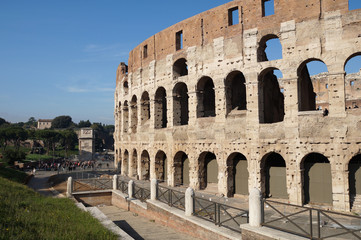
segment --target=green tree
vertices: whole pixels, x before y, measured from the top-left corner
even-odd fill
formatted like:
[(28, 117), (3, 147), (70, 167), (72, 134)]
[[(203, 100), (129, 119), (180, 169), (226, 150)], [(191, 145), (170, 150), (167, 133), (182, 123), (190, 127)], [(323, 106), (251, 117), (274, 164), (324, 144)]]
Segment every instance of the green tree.
[(0, 117), (0, 127), (3, 127), (9, 125), (9, 123), (4, 119)]
[(13, 149), (7, 149), (3, 152), (3, 156), (5, 160), (6, 160), (9, 165), (13, 165), (15, 161), (23, 161), (25, 159), (26, 155), (26, 153), (25, 152)]
[(85, 121), (81, 120), (78, 125), (78, 128), (84, 128), (91, 127), (92, 124), (91, 123), (89, 120)]
[(27, 131), (20, 127), (16, 126), (9, 126), (11, 127), (1, 128), (0, 129), (0, 142), (2, 146), (4, 151), (5, 151), (8, 144), (12, 142), (15, 147), (16, 150), (19, 150), (21, 142), (26, 140), (28, 138), (28, 134)]
[(52, 128), (57, 129), (64, 129), (69, 127), (73, 124), (72, 119), (70, 116), (59, 116), (55, 118), (54, 119), (52, 122)]
[(65, 157), (68, 157), (68, 150), (70, 150), (74, 149), (76, 144), (78, 141), (78, 137), (76, 133), (72, 129), (68, 129), (60, 132), (61, 136), (61, 143), (64, 147), (65, 151)]
[(56, 143), (60, 140), (60, 135), (57, 131), (49, 129), (43, 129), (45, 130), (40, 130), (36, 131), (36, 135), (37, 139), (42, 140), (43, 140), (45, 147), (46, 145), (47, 151), (47, 155), (49, 155), (50, 149), (51, 147), (53, 151), (53, 155), (54, 155)]

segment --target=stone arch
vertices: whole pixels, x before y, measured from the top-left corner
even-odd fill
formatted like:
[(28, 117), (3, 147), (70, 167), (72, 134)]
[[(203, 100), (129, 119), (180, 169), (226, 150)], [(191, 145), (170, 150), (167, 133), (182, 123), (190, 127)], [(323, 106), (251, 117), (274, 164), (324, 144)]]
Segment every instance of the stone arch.
[(150, 102), (149, 93), (146, 91), (142, 94), (140, 103), (141, 105), (141, 110), (140, 108), (141, 114), (141, 125), (144, 125), (150, 118)]
[(329, 160), (323, 155), (319, 153), (309, 153), (302, 159), (301, 164), (301, 171), (303, 171), (303, 182), (302, 180), (303, 188), (303, 204), (328, 204), (332, 205), (332, 183), (331, 166)]
[(188, 75), (188, 69), (187, 62), (185, 58), (181, 58), (174, 62), (173, 67), (173, 74), (174, 78), (178, 78), (179, 77)]
[(144, 150), (141, 155), (141, 174), (140, 179), (143, 180), (149, 180), (150, 178), (150, 158), (149, 154), (147, 150)]
[(199, 179), (200, 189), (202, 190), (211, 187), (213, 188), (213, 186), (218, 184), (218, 165), (217, 161), (216, 156), (214, 153), (210, 152), (205, 152), (201, 153), (198, 159), (199, 169)]
[(123, 131), (124, 133), (128, 133), (129, 123), (129, 112), (128, 101), (126, 101), (124, 102), (123, 111)]
[(189, 118), (188, 101), (188, 91), (187, 86), (184, 82), (180, 82), (175, 85), (175, 86), (173, 90), (173, 125), (175, 126), (184, 125), (188, 125)]
[(122, 153), (121, 149), (118, 150), (117, 148), (116, 153), (117, 159), (117, 163), (115, 167), (116, 167), (116, 169), (117, 173), (121, 173), (122, 167)]
[(361, 98), (360, 94), (359, 89), (361, 89), (361, 52), (358, 52), (353, 54), (346, 60), (344, 65), (344, 69), (346, 73), (345, 78), (345, 97), (346, 109), (353, 109), (360, 108), (361, 106)]
[(216, 115), (215, 106), (215, 96), (214, 85), (213, 81), (210, 77), (206, 77), (206, 76), (201, 78), (198, 82), (197, 87), (197, 116), (198, 118), (205, 117), (213, 117)]
[(166, 128), (167, 126), (167, 105), (166, 92), (165, 88), (161, 87), (159, 87), (156, 92), (155, 95), (155, 102), (154, 106), (155, 112), (154, 111), (155, 128), (157, 129)]
[[(259, 43), (258, 52), (258, 62), (270, 61), (273, 60), (282, 59), (282, 46), (278, 36), (274, 34), (269, 34), (263, 37), (262, 37)], [(270, 46), (266, 46), (268, 42)]]
[(130, 103), (131, 111), (131, 129), (132, 133), (136, 133), (137, 132), (138, 116), (138, 114), (137, 99), (136, 95), (133, 95), (133, 96)]
[(318, 74), (316, 75), (309, 71), (310, 68), (312, 71), (312, 64), (318, 63), (322, 64), (327, 68), (323, 61), (318, 59), (312, 58), (302, 62), (297, 71), (298, 81), (298, 107), (299, 111), (309, 111), (316, 110), (320, 108), (328, 108), (328, 79), (327, 75), (323, 74)]
[(245, 78), (242, 72), (238, 71), (234, 71), (229, 74), (225, 80), (226, 96), (226, 113), (228, 114), (233, 110), (247, 110), (246, 89), (245, 82)]
[(189, 176), (189, 166), (190, 164), (189, 159), (187, 154), (182, 151), (178, 152), (177, 152), (174, 157), (174, 173), (175, 185), (185, 185), (185, 186), (189, 185), (190, 181)]
[(130, 178), (131, 177), (137, 178), (138, 176), (138, 159), (137, 150), (135, 149), (133, 149), (132, 157), (131, 160), (129, 168), (130, 168), (129, 173), (131, 173), (131, 174)]
[(248, 165), (246, 157), (242, 154), (237, 152), (230, 154), (227, 160), (227, 196), (230, 197), (234, 196), (235, 194), (244, 195), (248, 195), (248, 179), (249, 175), (248, 170)]
[(348, 165), (349, 174), (348, 177), (349, 189), (350, 205), (350, 209), (353, 210), (360, 210), (361, 208), (360, 204), (359, 204), (361, 200), (361, 154), (358, 154), (351, 159)]
[(270, 152), (263, 157), (261, 161), (261, 171), (262, 187), (262, 191), (265, 197), (268, 198), (270, 197), (275, 198), (288, 199), (287, 187), (286, 174), (286, 162), (280, 154), (274, 152)]
[(159, 150), (156, 155), (155, 158), (155, 173), (156, 179), (162, 182), (166, 182), (167, 180), (167, 175), (168, 171), (167, 166), (167, 157), (164, 151)]
[(276, 68), (266, 68), (259, 76), (259, 119), (260, 123), (271, 123), (282, 122), (285, 114), (284, 109), (284, 96), (281, 90), (279, 85), (278, 78), (275, 74)]
[(129, 87), (128, 82), (126, 79), (123, 83), (123, 89), (125, 94), (128, 94), (129, 90)]
[(129, 154), (128, 150), (125, 150), (124, 153), (123, 162), (122, 167), (123, 165), (123, 175), (128, 176), (128, 172), (129, 168), (128, 170), (129, 160)]

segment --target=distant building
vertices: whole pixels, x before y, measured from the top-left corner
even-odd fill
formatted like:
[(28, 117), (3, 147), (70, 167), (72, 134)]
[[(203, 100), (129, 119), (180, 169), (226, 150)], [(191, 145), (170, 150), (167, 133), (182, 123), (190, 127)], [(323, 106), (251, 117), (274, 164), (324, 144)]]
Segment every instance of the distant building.
[(54, 120), (50, 119), (39, 119), (38, 122), (37, 128), (40, 129), (47, 129), (51, 128), (52, 124), (52, 121)]
[(79, 160), (84, 161), (88, 161), (93, 159), (93, 156), (95, 151), (94, 136), (94, 132), (92, 128), (82, 128), (80, 131), (79, 135), (78, 133), (79, 145)]

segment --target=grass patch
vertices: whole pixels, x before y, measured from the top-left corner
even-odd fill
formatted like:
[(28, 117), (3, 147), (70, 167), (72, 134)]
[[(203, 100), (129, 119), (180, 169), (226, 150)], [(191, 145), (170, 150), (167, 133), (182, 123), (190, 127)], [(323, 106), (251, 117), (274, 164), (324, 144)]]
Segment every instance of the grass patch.
[(10, 168), (0, 167), (0, 177), (2, 177), (10, 180), (13, 181), (20, 183), (25, 183), (26, 179), (29, 176), (24, 172), (18, 171)]
[(115, 235), (106, 229), (95, 219), (88, 213), (84, 212), (77, 208), (71, 200), (67, 199), (60, 199), (45, 197), (35, 192), (29, 188), (21, 184), (0, 177), (0, 239), (83, 239), (118, 239)]

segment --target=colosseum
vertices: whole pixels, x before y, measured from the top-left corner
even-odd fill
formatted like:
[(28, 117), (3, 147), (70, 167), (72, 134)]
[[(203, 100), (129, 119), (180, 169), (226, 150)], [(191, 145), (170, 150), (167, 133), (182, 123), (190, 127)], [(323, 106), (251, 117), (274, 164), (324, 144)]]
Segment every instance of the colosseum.
[[(361, 210), (361, 111), (360, 72), (347, 74), (344, 67), (361, 54), (361, 9), (349, 10), (349, 0), (234, 0), (175, 24), (147, 39), (130, 52), (127, 65), (121, 62), (117, 70), (115, 97), (115, 163), (121, 170), (121, 174), (140, 180), (157, 179), (170, 186), (189, 186), (197, 190), (208, 190), (227, 197), (247, 197), (250, 189), (260, 189), (264, 197), (278, 199), (299, 205), (323, 206), (338, 211), (350, 211)], [(282, 47), (280, 59), (271, 59), (267, 51), (267, 43), (273, 40), (278, 41)], [(315, 76), (310, 74), (309, 67), (312, 62), (323, 64), (327, 70)], [(273, 12), (268, 11), (269, 3), (274, 4)]]

